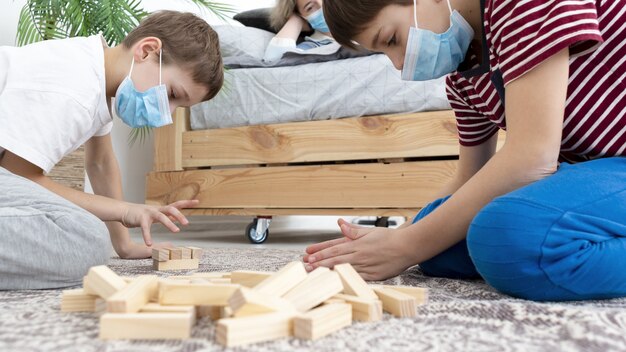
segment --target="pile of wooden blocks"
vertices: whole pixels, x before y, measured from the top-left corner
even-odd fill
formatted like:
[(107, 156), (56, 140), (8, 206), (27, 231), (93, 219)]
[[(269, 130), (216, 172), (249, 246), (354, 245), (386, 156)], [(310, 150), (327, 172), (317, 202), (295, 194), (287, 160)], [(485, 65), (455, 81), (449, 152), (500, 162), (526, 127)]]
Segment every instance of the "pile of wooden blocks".
[(203, 251), (201, 248), (195, 247), (175, 247), (177, 248), (152, 249), (153, 269), (158, 271), (175, 270), (184, 270), (197, 269), (199, 266), (199, 261), (202, 257)]
[(236, 271), (229, 273), (198, 273), (188, 276), (175, 276), (160, 280), (155, 275), (145, 275), (130, 279), (120, 277), (105, 266), (92, 267), (85, 278), (83, 289), (64, 291), (62, 298), (61, 311), (84, 311), (95, 312), (100, 315), (100, 339), (182, 339), (191, 337), (191, 330), (197, 317), (209, 316), (216, 321), (216, 341), (225, 346), (237, 346), (292, 336), (303, 339), (317, 339), (349, 325), (354, 321), (377, 321), (382, 319), (383, 310), (398, 317), (414, 317), (417, 313), (417, 306), (427, 301), (427, 290), (422, 288), (403, 286), (368, 285), (349, 264), (338, 265), (332, 270), (321, 267), (307, 274), (301, 262), (292, 262), (277, 272)]

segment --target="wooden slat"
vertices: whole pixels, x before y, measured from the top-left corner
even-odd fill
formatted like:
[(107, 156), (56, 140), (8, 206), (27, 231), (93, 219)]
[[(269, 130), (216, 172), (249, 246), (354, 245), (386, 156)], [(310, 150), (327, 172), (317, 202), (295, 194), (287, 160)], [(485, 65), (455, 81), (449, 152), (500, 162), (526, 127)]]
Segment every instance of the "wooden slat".
[(408, 218), (414, 217), (420, 209), (419, 208), (401, 209), (379, 209), (375, 208), (345, 209), (328, 208), (324, 209), (318, 209), (300, 208), (296, 209), (280, 208), (269, 209), (259, 208), (239, 208), (235, 209), (229, 208), (219, 208), (217, 209), (185, 209), (181, 212), (188, 216), (278, 216), (299, 215), (322, 216), (374, 216), (383, 217), (400, 216)]
[(177, 108), (172, 116), (173, 124), (161, 127), (155, 130), (154, 150), (154, 171), (171, 171), (182, 170), (182, 137), (184, 132), (190, 130), (190, 110), (187, 108)]
[(426, 112), (398, 115), (375, 116), (318, 121), (289, 123), (183, 132), (182, 161), (183, 167), (311, 162), (341, 160), (354, 160), (417, 157), (448, 156), (458, 155), (458, 144), (454, 114), (451, 110)]
[(81, 146), (80, 148), (63, 158), (50, 172), (48, 176), (55, 181), (61, 184), (80, 191), (84, 191), (85, 175), (85, 155), (84, 146)]
[(200, 201), (198, 208), (397, 208), (408, 208), (421, 207), (435, 197), (435, 193), (452, 177), (456, 166), (455, 160), (382, 164), (378, 163), (333, 165), (298, 166), (213, 170), (198, 170), (179, 172), (150, 173), (147, 178), (146, 203), (151, 204), (166, 204), (183, 199), (196, 199)]

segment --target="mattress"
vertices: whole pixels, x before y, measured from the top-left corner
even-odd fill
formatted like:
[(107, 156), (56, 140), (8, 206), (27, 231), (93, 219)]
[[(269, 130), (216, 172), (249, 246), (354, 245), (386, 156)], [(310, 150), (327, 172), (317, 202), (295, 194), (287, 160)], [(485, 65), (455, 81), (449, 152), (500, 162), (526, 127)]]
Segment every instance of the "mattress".
[(210, 101), (195, 105), (191, 109), (191, 127), (195, 130), (241, 126), (341, 118), (359, 116), (450, 109), (445, 92), (444, 78), (422, 82), (409, 82), (400, 80), (400, 71), (395, 69), (387, 57), (381, 54), (327, 62), (285, 67), (231, 69), (225, 73), (226, 88)]

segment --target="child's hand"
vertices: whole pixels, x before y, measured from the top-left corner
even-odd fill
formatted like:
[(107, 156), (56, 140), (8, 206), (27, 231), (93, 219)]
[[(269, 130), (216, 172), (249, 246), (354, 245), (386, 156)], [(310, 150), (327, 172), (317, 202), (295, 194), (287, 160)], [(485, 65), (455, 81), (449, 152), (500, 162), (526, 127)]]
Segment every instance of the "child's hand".
[(335, 264), (348, 263), (352, 264), (357, 272), (366, 280), (383, 280), (398, 275), (410, 266), (412, 262), (410, 253), (405, 253), (407, 237), (403, 229), (391, 229), (378, 227), (372, 228), (353, 225), (340, 218), (338, 223), (344, 236), (341, 238), (324, 242), (307, 247), (303, 260), (309, 272), (320, 266), (332, 268)]
[(178, 201), (167, 206), (155, 206), (136, 204), (129, 204), (122, 216), (121, 222), (124, 226), (129, 228), (136, 227), (141, 227), (144, 241), (147, 246), (152, 246), (152, 241), (150, 232), (150, 228), (153, 223), (158, 222), (162, 224), (172, 232), (179, 232), (180, 230), (174, 223), (174, 221), (186, 226), (189, 222), (185, 216), (180, 211), (180, 209), (193, 207), (200, 202), (197, 200), (184, 200)]
[(147, 246), (143, 243), (138, 243), (129, 241), (123, 250), (122, 254), (118, 253), (122, 259), (141, 259), (150, 258), (152, 254), (152, 249), (158, 249), (172, 247), (174, 246), (169, 242), (159, 243), (154, 243), (151, 247)]

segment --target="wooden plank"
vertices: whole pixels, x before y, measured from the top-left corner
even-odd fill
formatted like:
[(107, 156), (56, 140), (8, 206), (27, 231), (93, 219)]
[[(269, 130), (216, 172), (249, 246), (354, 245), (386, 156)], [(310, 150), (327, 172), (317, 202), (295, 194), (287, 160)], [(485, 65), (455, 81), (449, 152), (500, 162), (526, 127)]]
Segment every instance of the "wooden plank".
[(372, 208), (350, 209), (337, 209), (333, 208), (319, 209), (304, 208), (290, 209), (276, 208), (272, 209), (256, 208), (241, 208), (237, 209), (227, 208), (221, 208), (217, 209), (186, 209), (182, 210), (183, 214), (190, 216), (275, 216), (298, 215), (336, 216), (378, 216), (382, 217), (401, 216), (407, 218), (413, 218), (420, 210), (419, 208), (395, 209), (380, 209)]
[(231, 282), (235, 284), (239, 284), (246, 287), (253, 287), (269, 277), (274, 273), (270, 272), (266, 272), (252, 271), (240, 270), (238, 271), (233, 271), (231, 274)]
[(343, 264), (337, 265), (334, 266), (333, 270), (338, 273), (340, 277), (343, 284), (343, 292), (347, 294), (357, 296), (362, 298), (371, 299), (378, 299), (377, 295), (374, 292), (357, 272), (348, 262)]
[(336, 303), (332, 304), (328, 304), (312, 310), (300, 316), (294, 317), (294, 336), (298, 338), (310, 340), (315, 340), (337, 331), (342, 328), (351, 325), (352, 321), (352, 308), (350, 304), (344, 303)]
[(169, 125), (158, 128), (154, 130), (154, 162), (153, 167), (154, 171), (171, 171), (182, 170), (182, 137), (184, 132), (190, 130), (190, 110), (187, 108), (177, 108), (172, 117), (173, 123)]
[(78, 289), (65, 290), (62, 292), (61, 305), (61, 312), (95, 312), (95, 303), (96, 299), (99, 299), (99, 296), (86, 293), (82, 288)]
[(277, 272), (272, 275), (255, 286), (254, 289), (258, 292), (268, 295), (281, 296), (307, 278), (307, 273), (302, 262), (296, 261), (297, 262), (292, 262), (286, 265)]
[(85, 155), (84, 146), (81, 146), (76, 150), (63, 158), (60, 162), (55, 165), (48, 175), (54, 181), (66, 186), (80, 191), (84, 191), (85, 177)]
[(337, 294), (343, 290), (343, 286), (338, 274), (332, 271), (324, 272), (318, 274), (314, 273), (319, 269), (315, 269), (310, 275), (310, 277), (305, 280), (284, 295), (283, 298), (291, 302), (299, 312), (305, 312)]
[(161, 261), (153, 260), (153, 269), (158, 271), (181, 270), (188, 270), (195, 269), (199, 268), (199, 263), (198, 259), (178, 259), (176, 260)]
[(137, 312), (145, 305), (149, 302), (150, 298), (156, 295), (158, 284), (157, 276), (151, 275), (142, 275), (122, 289), (107, 299), (107, 311), (113, 313), (133, 313)]
[(417, 314), (417, 300), (412, 296), (392, 289), (381, 287), (374, 287), (373, 289), (382, 302), (384, 311), (392, 314), (397, 317), (415, 317)]
[(84, 280), (84, 287), (87, 292), (92, 292), (105, 299), (107, 299), (118, 291), (122, 289), (127, 285), (126, 281), (119, 276), (106, 266), (102, 265), (103, 266), (95, 266), (90, 268), (86, 277)]
[(190, 337), (193, 323), (195, 317), (190, 313), (134, 313), (128, 314), (108, 313), (101, 316), (100, 321), (100, 339), (185, 339)]
[(217, 170), (197, 170), (182, 172), (158, 173), (150, 173), (147, 178), (147, 195), (146, 203), (154, 205), (163, 205), (184, 199), (199, 199), (198, 208), (394, 208), (413, 208), (423, 206), (435, 198), (440, 188), (453, 177), (456, 161), (430, 161), (393, 164), (357, 164), (279, 167)]
[(240, 317), (263, 314), (280, 311), (293, 311), (296, 309), (289, 301), (273, 295), (264, 294), (256, 290), (250, 289), (245, 287), (241, 287), (231, 296), (228, 302), (234, 317)]
[(216, 333), (216, 341), (223, 346), (231, 347), (288, 337), (293, 335), (293, 313), (278, 312), (268, 314), (258, 315), (240, 318), (228, 318), (222, 319), (217, 322)]
[(168, 249), (152, 249), (152, 259), (153, 259), (160, 262), (168, 261), (170, 258), (170, 253)]
[(383, 307), (381, 301), (377, 299), (375, 300), (365, 299), (354, 296), (342, 294), (338, 294), (333, 297), (344, 301), (352, 306), (352, 316), (353, 320), (357, 321), (372, 322), (381, 320), (383, 316)]
[(311, 162), (326, 161), (418, 157), (447, 156), (458, 155), (458, 140), (454, 113), (450, 110), (397, 115), (373, 116), (318, 121), (287, 123), (183, 132), (182, 157), (183, 167)]
[(163, 305), (199, 305), (222, 306), (228, 305), (228, 300), (237, 289), (241, 287), (240, 285), (230, 284), (213, 284), (209, 283), (197, 284), (192, 284), (180, 283), (173, 281), (162, 281), (159, 286), (159, 303)]

